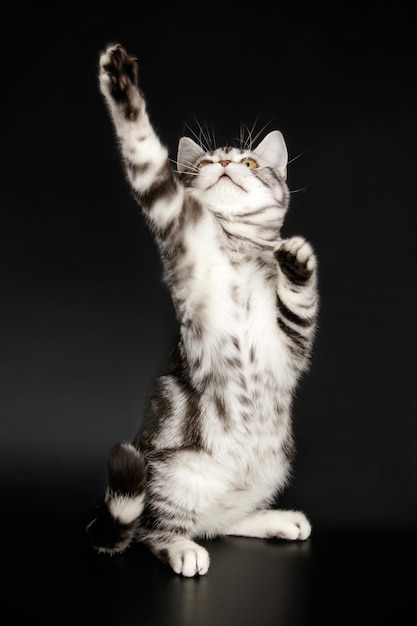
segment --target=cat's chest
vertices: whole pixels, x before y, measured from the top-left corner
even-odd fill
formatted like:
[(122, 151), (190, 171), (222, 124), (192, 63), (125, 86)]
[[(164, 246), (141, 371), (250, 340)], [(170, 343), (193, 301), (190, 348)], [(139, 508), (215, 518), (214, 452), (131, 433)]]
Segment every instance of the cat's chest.
[(183, 329), (183, 339), (190, 366), (190, 373), (197, 389), (204, 393), (206, 403), (209, 399), (217, 405), (217, 413), (224, 407), (229, 416), (238, 411), (240, 415), (250, 415), (259, 410), (265, 415), (275, 414), (277, 390), (281, 383), (281, 374), (287, 370), (286, 353), (282, 349), (277, 322), (276, 297), (275, 285), (262, 274), (255, 271), (253, 267), (240, 266), (231, 268), (226, 265), (223, 274), (214, 277), (191, 321)]
[(199, 322), (201, 329), (224, 332), (225, 328), (234, 329), (240, 336), (268, 324), (275, 318), (276, 296), (276, 265), (271, 252), (270, 265), (265, 266), (254, 251), (245, 253), (233, 251), (233, 245), (213, 218), (208, 217), (185, 235), (183, 266), (186, 270), (182, 272), (183, 279), (178, 284), (177, 293), (183, 303), (184, 317)]
[(195, 281), (188, 294), (184, 327), (186, 344), (189, 350), (194, 350), (213, 360), (212, 365), (228, 367), (233, 364), (237, 367), (250, 364), (254, 365), (260, 360), (264, 360), (271, 351), (271, 346), (277, 342), (276, 305), (276, 288), (274, 282), (269, 279), (251, 263), (233, 265), (220, 255), (218, 259), (214, 260), (205, 273), (204, 280)]
[(185, 259), (187, 271), (183, 273), (184, 279), (176, 292), (180, 304), (178, 308), (182, 339), (192, 378), (197, 390), (209, 389), (210, 394), (215, 389), (231, 402), (239, 398), (244, 403), (272, 403), (281, 372), (287, 370), (286, 353), (282, 349), (277, 319), (277, 268), (273, 254), (261, 256), (259, 251), (235, 253), (215, 223), (209, 219), (202, 222), (188, 233), (185, 240)]
[(201, 341), (207, 349), (211, 346), (222, 353), (238, 353), (247, 360), (254, 362), (263, 350), (269, 351), (268, 346), (277, 340), (276, 277), (271, 277), (262, 267), (258, 267), (256, 259), (233, 261), (220, 251), (215, 259), (213, 257), (205, 273), (205, 280), (194, 286), (194, 291), (190, 292), (190, 298), (193, 322), (199, 325)]

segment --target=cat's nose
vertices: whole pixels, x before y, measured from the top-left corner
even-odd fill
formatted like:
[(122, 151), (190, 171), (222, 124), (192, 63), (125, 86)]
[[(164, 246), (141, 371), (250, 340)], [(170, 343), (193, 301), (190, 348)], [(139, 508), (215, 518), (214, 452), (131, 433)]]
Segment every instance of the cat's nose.
[(220, 163), (223, 167), (225, 167), (232, 161), (228, 160), (221, 160)]

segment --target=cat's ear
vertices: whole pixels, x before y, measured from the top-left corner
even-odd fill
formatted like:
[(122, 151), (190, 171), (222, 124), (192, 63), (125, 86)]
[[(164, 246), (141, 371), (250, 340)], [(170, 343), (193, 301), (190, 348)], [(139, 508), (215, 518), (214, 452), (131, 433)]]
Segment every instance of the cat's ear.
[(192, 168), (195, 163), (205, 155), (204, 151), (195, 141), (188, 137), (182, 137), (179, 141), (178, 147), (177, 158), (177, 168), (180, 173), (184, 172)]
[(260, 156), (263, 162), (273, 169), (277, 169), (281, 177), (286, 181), (287, 174), (288, 154), (285, 142), (282, 133), (276, 130), (269, 133), (258, 145), (254, 151), (254, 153)]

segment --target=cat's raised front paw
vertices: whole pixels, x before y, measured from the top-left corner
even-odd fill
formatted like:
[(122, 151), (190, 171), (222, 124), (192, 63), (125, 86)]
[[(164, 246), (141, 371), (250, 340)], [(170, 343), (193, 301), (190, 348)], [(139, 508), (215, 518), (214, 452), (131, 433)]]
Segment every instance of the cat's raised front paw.
[(123, 47), (119, 43), (108, 47), (103, 54), (101, 54), (99, 63), (100, 69), (99, 79), (101, 90), (105, 93), (109, 92), (115, 100), (126, 100), (128, 88), (132, 86), (136, 88), (138, 73), (138, 67), (136, 58), (129, 56)]
[(169, 564), (176, 573), (188, 577), (206, 574), (209, 568), (210, 559), (206, 549), (192, 541), (183, 539), (169, 546), (166, 550), (166, 558)]
[(310, 244), (302, 237), (296, 236), (281, 242), (274, 252), (276, 258), (281, 270), (288, 279), (295, 284), (300, 285), (307, 283), (313, 274), (316, 268), (316, 257)]

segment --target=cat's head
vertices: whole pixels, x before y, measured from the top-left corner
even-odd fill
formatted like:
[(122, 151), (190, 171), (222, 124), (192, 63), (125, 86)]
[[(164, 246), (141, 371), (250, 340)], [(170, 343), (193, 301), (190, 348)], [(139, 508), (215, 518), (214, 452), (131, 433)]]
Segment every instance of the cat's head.
[(240, 212), (250, 212), (272, 204), (283, 209), (287, 207), (289, 195), (286, 180), (288, 156), (286, 145), (282, 133), (276, 130), (266, 135), (256, 146), (230, 147), (216, 148), (209, 151), (189, 137), (183, 137), (179, 140), (177, 159), (177, 168), (184, 185), (193, 189), (193, 193), (217, 212), (233, 214), (236, 210)]

